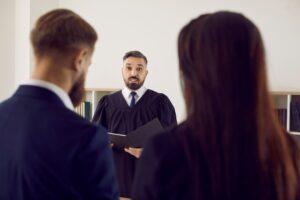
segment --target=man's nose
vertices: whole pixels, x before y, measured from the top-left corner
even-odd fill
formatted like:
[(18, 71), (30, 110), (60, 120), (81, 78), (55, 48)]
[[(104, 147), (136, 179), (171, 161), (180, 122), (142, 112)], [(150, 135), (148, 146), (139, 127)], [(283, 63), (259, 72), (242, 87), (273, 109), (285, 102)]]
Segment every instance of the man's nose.
[(133, 70), (135, 69), (131, 70), (131, 76), (136, 76), (138, 74), (137, 71), (138, 70)]

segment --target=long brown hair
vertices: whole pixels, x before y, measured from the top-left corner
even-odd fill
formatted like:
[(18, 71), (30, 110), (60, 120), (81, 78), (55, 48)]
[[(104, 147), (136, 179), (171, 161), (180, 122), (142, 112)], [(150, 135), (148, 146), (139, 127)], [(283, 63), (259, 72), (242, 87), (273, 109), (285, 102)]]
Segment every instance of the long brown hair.
[[(185, 123), (189, 128), (192, 135), (200, 149), (197, 153), (192, 151), (190, 146), (185, 147), (190, 160), (193, 173), (198, 174), (199, 167), (197, 163), (200, 152), (206, 163), (208, 171), (207, 175), (211, 199), (295, 199), (298, 185), (296, 163), (292, 155), (293, 150), (290, 146), (288, 138), (276, 119), (268, 92), (264, 47), (262, 39), (258, 29), (251, 21), (241, 14), (225, 11), (202, 15), (189, 23), (181, 30), (178, 40), (178, 46), (179, 62), (187, 111), (187, 119)], [(197, 187), (202, 184), (195, 177), (195, 198), (203, 196)]]

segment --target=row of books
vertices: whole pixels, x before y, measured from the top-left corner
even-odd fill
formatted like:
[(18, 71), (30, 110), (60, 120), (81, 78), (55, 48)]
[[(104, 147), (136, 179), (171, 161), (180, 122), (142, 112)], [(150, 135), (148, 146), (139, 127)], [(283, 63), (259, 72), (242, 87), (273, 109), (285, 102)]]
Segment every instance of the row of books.
[(296, 101), (292, 101), (290, 105), (291, 112), (290, 113), (290, 129), (291, 131), (300, 132), (300, 102)]
[(91, 102), (85, 101), (83, 102), (78, 106), (75, 108), (75, 112), (82, 116), (88, 120), (90, 121), (92, 116), (91, 117), (92, 113), (91, 106)]
[[(300, 102), (296, 101), (292, 101), (290, 104), (290, 131), (296, 132), (300, 132)], [(275, 111), (279, 120), (279, 121), (284, 128), (286, 129), (287, 125), (287, 109), (283, 109), (285, 108), (281, 109), (275, 109)]]

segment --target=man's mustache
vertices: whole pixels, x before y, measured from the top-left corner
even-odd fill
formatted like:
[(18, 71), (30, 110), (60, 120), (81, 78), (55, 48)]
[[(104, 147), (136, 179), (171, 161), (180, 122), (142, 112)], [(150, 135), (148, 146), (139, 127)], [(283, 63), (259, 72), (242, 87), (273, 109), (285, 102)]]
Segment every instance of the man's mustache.
[(133, 79), (139, 80), (139, 78), (134, 76), (133, 76), (128, 78), (130, 79), (128, 80)]

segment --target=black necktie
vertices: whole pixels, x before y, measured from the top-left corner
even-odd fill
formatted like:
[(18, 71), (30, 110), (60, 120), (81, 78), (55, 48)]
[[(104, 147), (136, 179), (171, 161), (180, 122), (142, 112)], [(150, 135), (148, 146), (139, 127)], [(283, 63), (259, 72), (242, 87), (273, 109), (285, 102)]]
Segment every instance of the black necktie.
[(133, 107), (135, 104), (135, 100), (136, 92), (133, 91), (130, 93), (131, 97), (130, 107)]

